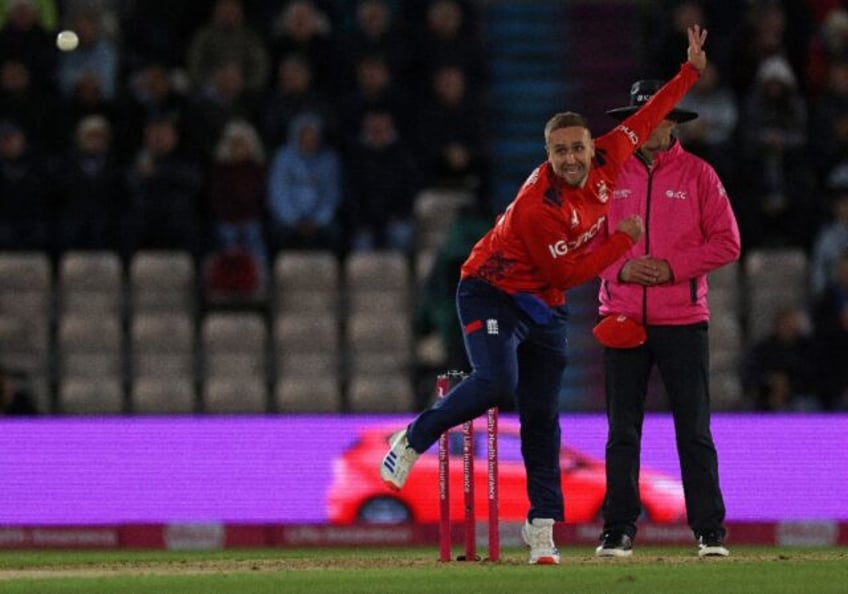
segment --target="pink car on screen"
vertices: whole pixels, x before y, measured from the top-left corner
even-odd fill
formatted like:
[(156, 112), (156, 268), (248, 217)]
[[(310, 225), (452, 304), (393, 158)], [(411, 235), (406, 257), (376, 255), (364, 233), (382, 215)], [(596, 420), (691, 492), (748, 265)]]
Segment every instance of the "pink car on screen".
[[(438, 476), (438, 451), (435, 445), (419, 458), (404, 487), (400, 492), (391, 491), (379, 478), (378, 468), (387, 449), (389, 436), (399, 427), (374, 426), (364, 430), (356, 441), (333, 462), (333, 478), (328, 494), (328, 520), (334, 524), (375, 523), (387, 524), (406, 523), (435, 523), (439, 521)], [(562, 481), (568, 524), (601, 521), (601, 509), (605, 492), (605, 466), (603, 460), (591, 457), (564, 444), (561, 450)], [(520, 451), (519, 424), (502, 421), (498, 433), (499, 515), (502, 522), (523, 522), (528, 508), (525, 473)], [(685, 521), (685, 508), (682, 485), (678, 479), (643, 467), (640, 473), (640, 492), (645, 520), (656, 523), (673, 523)], [(481, 522), (487, 518), (487, 437), (485, 423), (479, 419), (475, 425), (474, 448), (475, 513)], [(458, 521), (464, 512), (463, 494), (462, 433), (456, 429), (449, 436), (451, 509), (451, 517)]]

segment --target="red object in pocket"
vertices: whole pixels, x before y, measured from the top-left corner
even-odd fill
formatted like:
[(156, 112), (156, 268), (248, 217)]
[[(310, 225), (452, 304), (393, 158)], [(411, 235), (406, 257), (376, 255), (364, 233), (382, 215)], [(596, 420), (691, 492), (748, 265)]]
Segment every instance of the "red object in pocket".
[(597, 340), (606, 347), (615, 348), (634, 348), (640, 346), (646, 342), (646, 330), (644, 326), (622, 314), (612, 314), (607, 316), (593, 328), (593, 333)]

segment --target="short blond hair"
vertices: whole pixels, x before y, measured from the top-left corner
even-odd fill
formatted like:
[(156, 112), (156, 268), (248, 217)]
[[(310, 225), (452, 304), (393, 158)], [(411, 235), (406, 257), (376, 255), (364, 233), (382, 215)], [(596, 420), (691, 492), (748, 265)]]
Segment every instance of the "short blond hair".
[(559, 129), (571, 127), (581, 127), (590, 130), (588, 120), (583, 116), (575, 112), (568, 111), (558, 113), (551, 117), (546, 124), (544, 131), (545, 144), (547, 144), (552, 132)]

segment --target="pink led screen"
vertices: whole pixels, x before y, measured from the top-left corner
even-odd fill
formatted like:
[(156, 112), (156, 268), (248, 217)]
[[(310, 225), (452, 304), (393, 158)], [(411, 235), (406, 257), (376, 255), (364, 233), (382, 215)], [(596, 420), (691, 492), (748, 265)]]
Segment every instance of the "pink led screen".
[[(0, 525), (145, 523), (154, 522), (320, 523), (328, 521), (327, 494), (333, 475), (334, 462), (372, 425), (403, 426), (410, 416), (352, 416), (198, 417), (174, 418), (54, 418), (0, 421)], [(713, 432), (719, 451), (721, 479), (730, 521), (810, 520), (848, 520), (848, 415), (714, 415)], [(679, 477), (671, 418), (666, 415), (652, 415), (645, 421), (642, 466)], [(563, 442), (589, 456), (603, 459), (606, 422), (599, 414), (562, 416)]]

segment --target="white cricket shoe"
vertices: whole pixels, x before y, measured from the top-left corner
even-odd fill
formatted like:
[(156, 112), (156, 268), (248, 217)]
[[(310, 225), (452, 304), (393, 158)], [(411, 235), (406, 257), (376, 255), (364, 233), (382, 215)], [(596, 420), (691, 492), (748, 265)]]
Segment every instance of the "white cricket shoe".
[(407, 437), (407, 430), (403, 429), (392, 435), (389, 440), (390, 449), (384, 457), (380, 467), (380, 475), (384, 483), (390, 488), (397, 491), (401, 489), (405, 483), (411, 470), (419, 455), (409, 444)]
[(535, 518), (532, 523), (525, 521), (522, 530), (522, 539), (530, 548), (529, 564), (556, 565), (560, 563), (560, 554), (553, 541), (553, 528), (555, 521), (552, 519)]

